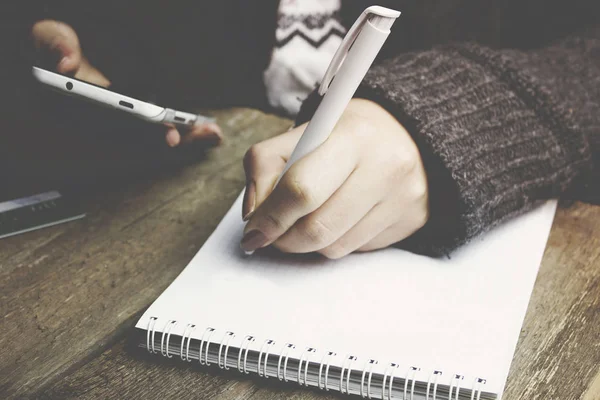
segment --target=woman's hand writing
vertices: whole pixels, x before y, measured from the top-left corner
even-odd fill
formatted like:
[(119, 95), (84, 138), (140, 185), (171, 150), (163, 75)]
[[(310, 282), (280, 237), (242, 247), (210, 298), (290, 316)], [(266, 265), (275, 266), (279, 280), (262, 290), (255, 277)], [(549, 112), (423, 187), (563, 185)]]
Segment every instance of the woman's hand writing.
[(304, 129), (304, 125), (251, 147), (244, 160), (247, 182), (243, 211), (247, 223), (241, 245), (245, 251), (250, 252), (271, 244), (285, 252), (295, 253), (318, 252), (330, 258), (338, 258), (355, 251), (367, 251), (382, 248), (403, 240), (423, 226), (428, 218), (428, 189), (426, 175), (417, 146), (402, 125), (390, 114), (376, 103), (361, 99), (353, 99), (328, 139), (317, 149), (294, 164), (274, 189), (275, 184)]

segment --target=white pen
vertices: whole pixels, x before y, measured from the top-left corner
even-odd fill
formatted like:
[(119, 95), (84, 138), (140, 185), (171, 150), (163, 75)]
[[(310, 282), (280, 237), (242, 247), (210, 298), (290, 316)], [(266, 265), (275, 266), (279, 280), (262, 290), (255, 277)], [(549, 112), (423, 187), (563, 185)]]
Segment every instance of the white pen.
[[(390, 29), (396, 19), (400, 16), (400, 12), (379, 6), (373, 6), (366, 8), (349, 30), (333, 57), (319, 88), (319, 93), (323, 98), (312, 118), (302, 135), (278, 179), (277, 183), (295, 162), (314, 150), (328, 138), (356, 91), (390, 33)], [(244, 251), (246, 255), (251, 255), (254, 251)]]
[(389, 35), (391, 26), (400, 15), (400, 12), (379, 6), (372, 6), (364, 10), (347, 33), (332, 59), (319, 88), (319, 94), (324, 97), (296, 146), (283, 171), (279, 178), (280, 179), (295, 162), (320, 146), (330, 135)]

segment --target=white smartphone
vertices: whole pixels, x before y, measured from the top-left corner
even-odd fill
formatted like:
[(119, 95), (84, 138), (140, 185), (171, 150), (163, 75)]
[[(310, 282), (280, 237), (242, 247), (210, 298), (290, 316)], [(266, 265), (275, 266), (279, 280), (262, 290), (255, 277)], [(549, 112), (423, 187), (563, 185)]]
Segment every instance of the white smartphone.
[(32, 70), (34, 77), (40, 82), (59, 92), (73, 96), (105, 106), (124, 111), (147, 121), (158, 123), (169, 123), (181, 126), (192, 126), (216, 121), (209, 117), (175, 110), (163, 107), (120, 94), (95, 85), (34, 66)]

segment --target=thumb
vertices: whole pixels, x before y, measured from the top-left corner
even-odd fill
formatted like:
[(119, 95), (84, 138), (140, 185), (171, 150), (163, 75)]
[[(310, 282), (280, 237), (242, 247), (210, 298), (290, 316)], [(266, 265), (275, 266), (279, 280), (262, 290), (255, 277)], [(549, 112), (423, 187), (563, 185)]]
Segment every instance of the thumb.
[(78, 37), (75, 31), (68, 25), (59, 21), (49, 20), (43, 20), (35, 24), (32, 29), (32, 33), (35, 46), (43, 53), (50, 56), (56, 63), (55, 70), (60, 73), (69, 75), (73, 75), (80, 69), (82, 62), (82, 53)]
[(304, 124), (280, 135), (257, 144), (250, 147), (244, 158), (244, 166), (246, 177), (246, 187), (244, 198), (242, 216), (244, 220), (248, 220), (254, 212), (271, 193), (276, 183), (304, 130), (307, 124)]

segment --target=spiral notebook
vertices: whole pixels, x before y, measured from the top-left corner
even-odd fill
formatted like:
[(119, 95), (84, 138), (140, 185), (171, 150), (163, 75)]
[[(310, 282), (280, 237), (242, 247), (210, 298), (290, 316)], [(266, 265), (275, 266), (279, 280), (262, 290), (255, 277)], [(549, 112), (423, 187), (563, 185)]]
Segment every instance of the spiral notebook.
[(239, 248), (243, 227), (240, 197), (205, 244), (181, 274), (147, 310), (136, 325), (141, 337), (139, 346), (155, 354), (213, 367), (257, 375), (296, 384), (378, 399), (496, 399), (501, 397), (532, 289), (552, 223), (556, 202), (549, 202), (522, 216), (498, 227), (470, 244), (454, 252), (450, 259), (432, 259), (392, 248), (370, 253), (353, 254), (340, 260), (328, 260), (316, 255), (286, 255), (268, 249), (248, 257)]

